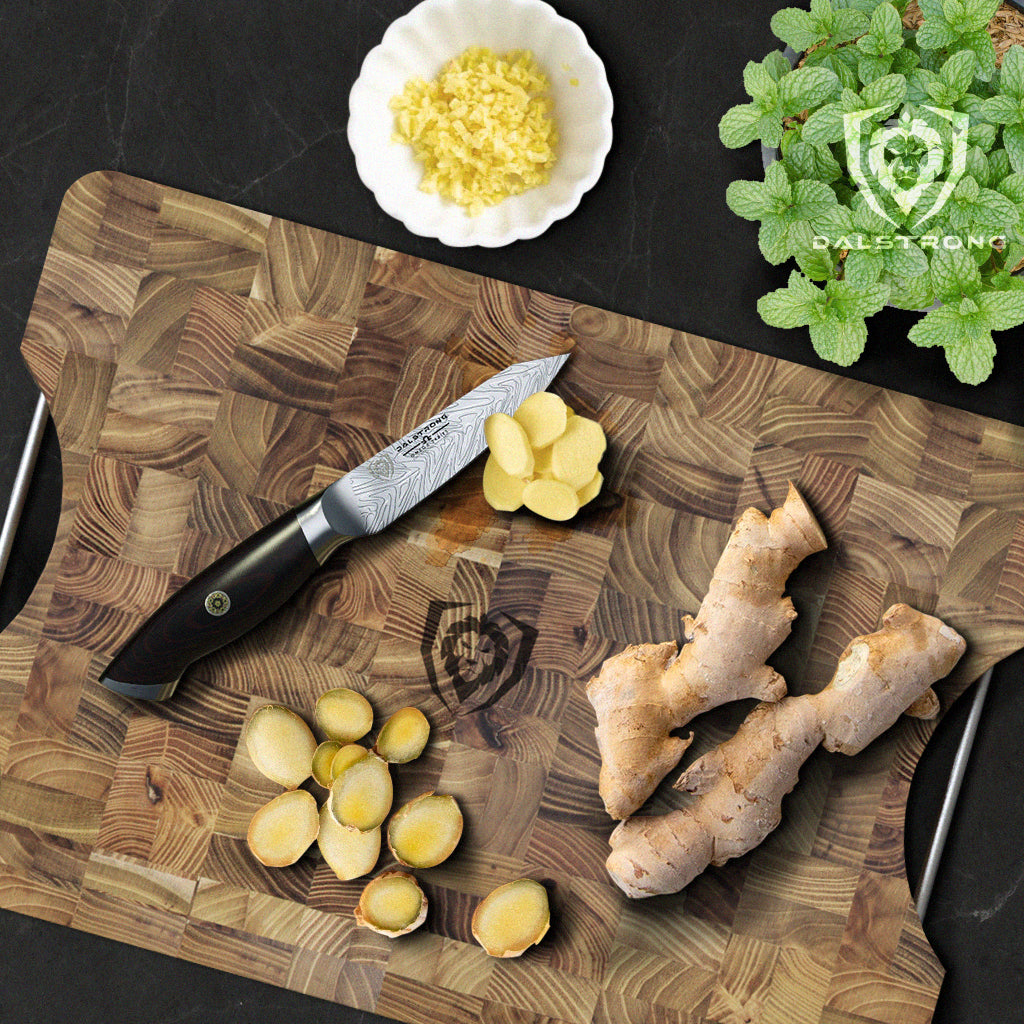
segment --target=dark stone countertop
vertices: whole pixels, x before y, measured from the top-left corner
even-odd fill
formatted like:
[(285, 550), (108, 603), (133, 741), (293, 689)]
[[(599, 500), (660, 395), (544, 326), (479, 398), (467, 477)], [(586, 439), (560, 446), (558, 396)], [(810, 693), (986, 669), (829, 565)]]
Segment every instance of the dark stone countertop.
[[(783, 332), (763, 326), (754, 309), (757, 297), (784, 282), (787, 271), (766, 265), (756, 250), (756, 226), (736, 219), (724, 205), (726, 183), (761, 175), (758, 149), (724, 150), (717, 139), (717, 121), (726, 107), (743, 100), (741, 68), (773, 47), (769, 17), (786, 2), (727, 4), (722, 2), (554, 0), (559, 12), (579, 23), (606, 65), (615, 99), (615, 141), (602, 178), (575, 213), (537, 239), (496, 250), (451, 248), (410, 234), (380, 211), (357, 177), (345, 136), (347, 94), (364, 55), (413, 0), (304, 0), (289, 4), (219, 0), (36, 0), (32, 4), (0, 0), (0, 500), (7, 500), (36, 395), (17, 351), (62, 193), (77, 177), (95, 169), (113, 169), (757, 350), (834, 370), (816, 360), (803, 331)], [(948, 971), (934, 1024), (1009, 1024), (1023, 1019), (1024, 947), (1019, 943), (1024, 896), (1024, 777), (1018, 736), (1024, 717), (1024, 655), (998, 666), (925, 928)], [(229, 1022), (262, 1020), (363, 1022), (379, 1018), (7, 912), (0, 912), (0, 1022)], [(1024, 332), (1004, 332), (993, 378), (976, 389), (955, 383), (938, 350), (916, 350), (903, 338), (911, 317), (889, 310), (872, 320), (867, 355), (848, 375), (1022, 424)], [(26, 599), (50, 549), (60, 491), (59, 457), (50, 427), (0, 600), (0, 626), (8, 622)], [(916, 888), (970, 696), (949, 712), (920, 764), (908, 809), (907, 869)]]

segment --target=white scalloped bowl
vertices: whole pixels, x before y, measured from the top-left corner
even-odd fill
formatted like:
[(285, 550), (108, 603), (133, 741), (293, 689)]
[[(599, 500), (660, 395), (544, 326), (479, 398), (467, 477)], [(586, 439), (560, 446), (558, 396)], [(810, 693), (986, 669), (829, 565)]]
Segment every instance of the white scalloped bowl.
[[(581, 29), (541, 0), (425, 0), (389, 26), (380, 44), (368, 53), (350, 93), (347, 134), (361, 180), (372, 191), (380, 207), (418, 235), (436, 238), (450, 246), (499, 246), (538, 235), (575, 209), (584, 193), (598, 180), (611, 143), (612, 99), (603, 64), (589, 46)], [(423, 170), (408, 145), (392, 140), (394, 117), (387, 104), (413, 78), (434, 79), (445, 62), (471, 46), (484, 46), (500, 53), (515, 49), (530, 50), (549, 79), (558, 134), (557, 158), (548, 182), (470, 216), (455, 202), (419, 190)]]

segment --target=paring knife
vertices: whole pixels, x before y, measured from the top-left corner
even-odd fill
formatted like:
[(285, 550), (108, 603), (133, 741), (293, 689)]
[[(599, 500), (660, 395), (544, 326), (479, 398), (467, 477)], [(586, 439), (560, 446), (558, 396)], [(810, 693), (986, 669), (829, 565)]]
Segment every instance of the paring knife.
[(155, 700), (169, 699), (189, 664), (243, 635), (285, 603), (343, 542), (382, 530), (459, 472), (485, 449), (484, 422), (493, 412), (512, 414), (527, 396), (547, 388), (569, 355), (565, 354), (512, 365), (496, 374), (301, 505), (290, 510), (218, 559), (172, 595), (136, 632), (100, 676), (101, 684), (127, 697)]

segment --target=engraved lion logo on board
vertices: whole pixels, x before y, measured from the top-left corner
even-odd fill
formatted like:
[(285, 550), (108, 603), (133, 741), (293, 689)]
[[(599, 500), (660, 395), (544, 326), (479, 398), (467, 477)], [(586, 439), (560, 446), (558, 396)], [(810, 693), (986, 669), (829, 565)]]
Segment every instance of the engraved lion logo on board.
[(528, 664), (538, 633), (534, 627), (502, 611), (489, 611), (482, 616), (466, 611), (468, 604), (434, 600), (430, 602), (421, 640), (421, 652), (431, 688), (453, 713), (459, 716), (471, 714), (491, 706), (521, 680)]

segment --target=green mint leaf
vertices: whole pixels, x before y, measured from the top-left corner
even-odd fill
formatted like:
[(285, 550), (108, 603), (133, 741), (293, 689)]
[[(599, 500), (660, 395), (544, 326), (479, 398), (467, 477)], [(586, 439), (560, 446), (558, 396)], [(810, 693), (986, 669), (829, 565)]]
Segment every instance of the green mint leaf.
[(825, 294), (798, 271), (792, 271), (786, 286), (769, 293), (759, 299), (757, 305), (758, 313), (767, 325), (787, 329), (809, 325), (814, 306), (825, 301)]
[(979, 192), (978, 196), (973, 205), (973, 225), (977, 227), (1000, 230), (1008, 226), (1017, 224), (1020, 219), (1020, 212), (1012, 201), (1000, 192), (983, 187)]
[(726, 111), (719, 123), (719, 134), (722, 144), (727, 148), (738, 149), (749, 144), (758, 137), (762, 112), (755, 104), (741, 104), (733, 107)]
[(825, 281), (833, 278), (835, 266), (834, 255), (829, 249), (804, 249), (795, 253), (795, 259), (800, 269), (806, 277), (812, 281)]
[(766, 169), (764, 182), (765, 194), (770, 198), (778, 201), (776, 208), (779, 209), (792, 203), (793, 199), (793, 192), (791, 184), (783, 163), (779, 161), (775, 161)]
[(782, 50), (778, 50), (768, 53), (762, 62), (775, 82), (779, 82), (784, 77), (792, 72), (792, 65)]
[(1017, 173), (1024, 173), (1024, 126), (1012, 125), (1003, 129), (1003, 144), (1012, 170)]
[(761, 252), (766, 261), (774, 265), (782, 264), (790, 257), (791, 253), (788, 235), (788, 226), (778, 215), (772, 215), (762, 221), (758, 234), (758, 244)]
[(834, 72), (843, 88), (856, 89), (859, 84), (857, 73), (857, 58), (855, 48), (845, 46), (832, 52), (826, 48), (813, 52), (822, 54), (819, 60), (820, 65)]
[(849, 252), (846, 258), (844, 266), (844, 279), (855, 288), (866, 288), (878, 283), (879, 278), (884, 268), (884, 261), (881, 253), (870, 250), (855, 250)]
[(947, 84), (940, 80), (927, 83), (926, 88), (929, 97), (936, 105), (946, 108), (951, 107), (956, 103), (960, 95), (950, 88)]
[(968, 204), (974, 202), (978, 197), (980, 190), (978, 183), (971, 175), (965, 175), (960, 181), (954, 189), (952, 198), (956, 201), (964, 202)]
[(1024, 279), (1017, 276), (1004, 269), (992, 275), (989, 283), (992, 288), (998, 291), (1016, 291), (1020, 292), (1024, 291)]
[(887, 74), (867, 84), (860, 95), (864, 108), (882, 108), (874, 120), (882, 121), (889, 117), (906, 100), (907, 88), (907, 80), (905, 76), (900, 74)]
[[(981, 292), (976, 300), (984, 315), (988, 327), (992, 330), (1008, 330), (1024, 323), (1024, 291), (1014, 288), (1010, 290)], [(1024, 288), (1024, 281), (1020, 284)]]
[(996, 54), (993, 40), (984, 27), (977, 30), (967, 32), (960, 37), (960, 45), (968, 48), (973, 51), (979, 63), (974, 76), (986, 82), (991, 79), (996, 69)]
[(868, 332), (866, 324), (863, 319), (847, 321), (828, 319), (818, 323), (811, 324), (809, 330), (812, 346), (819, 357), (842, 366), (850, 366), (862, 355), (866, 344)]
[(990, 151), (988, 156), (990, 171), (990, 181), (998, 181), (1003, 179), (1011, 173), (1011, 169), (1008, 156), (1005, 150), (1002, 148)]
[(730, 183), (726, 192), (726, 202), (732, 212), (744, 219), (752, 221), (761, 219), (774, 211), (774, 204), (766, 192), (763, 182), (741, 180)]
[[(1001, 4), (1001, 0), (945, 0), (943, 6), (945, 11), (948, 7), (962, 7), (964, 23), (967, 29), (980, 30), (986, 28)], [(947, 20), (952, 21), (952, 19), (947, 16)]]
[(967, 92), (974, 78), (977, 67), (977, 58), (972, 50), (962, 50), (951, 55), (943, 65), (939, 72), (940, 76), (952, 92), (959, 98)]
[(892, 248), (883, 250), (882, 253), (885, 269), (895, 277), (899, 279), (906, 279), (920, 277), (928, 277), (929, 265), (928, 258), (922, 249), (912, 241), (895, 239)]
[(929, 274), (928, 273), (900, 278), (892, 282), (890, 288), (890, 303), (895, 307), (906, 310), (925, 310), (934, 303), (935, 299)]
[(983, 123), (972, 123), (968, 132), (968, 143), (979, 148), (986, 153), (994, 147), (999, 128), (995, 124)]
[(1015, 204), (1024, 204), (1024, 174), (1018, 173), (1012, 173), (1002, 178), (998, 183), (996, 187), (998, 192)]
[(822, 215), (812, 221), (813, 228), (819, 235), (824, 236), (833, 241), (851, 234), (854, 230), (853, 214), (848, 207), (840, 205), (833, 205)]
[(882, 3), (875, 10), (871, 16), (868, 36), (873, 37), (877, 41), (878, 49), (874, 52), (880, 55), (893, 55), (903, 47), (903, 28), (900, 14), (891, 3)]
[(789, 211), (791, 218), (810, 221), (827, 214), (828, 210), (838, 204), (835, 194), (827, 184), (816, 180), (801, 180), (792, 183), (793, 203)]
[(875, 284), (857, 287), (850, 282), (837, 280), (826, 283), (826, 294), (829, 298), (831, 311), (841, 319), (846, 320), (850, 319), (855, 320), (873, 315), (884, 307), (889, 297), (889, 289), (887, 285)]
[(798, 53), (801, 53), (828, 37), (829, 32), (819, 33), (811, 14), (798, 8), (784, 8), (772, 16), (770, 24), (771, 33)]
[(990, 125), (1011, 124), (1019, 123), (1021, 119), (1021, 109), (1019, 101), (1009, 96), (997, 95), (984, 100), (981, 107), (981, 115)]
[(893, 61), (892, 68), (893, 72), (898, 74), (907, 75), (917, 68), (920, 63), (920, 55), (913, 50), (907, 48), (903, 48), (893, 55)]
[(942, 0), (919, 0), (919, 6), (926, 19), (931, 20), (945, 21), (945, 17), (943, 9)]
[(780, 146), (784, 133), (783, 125), (780, 117), (770, 113), (763, 113), (758, 123), (758, 136), (763, 144), (770, 149), (775, 149)]
[(777, 93), (778, 85), (763, 62), (748, 61), (743, 72), (744, 87), (750, 98), (763, 107), (773, 107), (777, 101)]
[(992, 373), (996, 348), (983, 310), (962, 312), (959, 307), (944, 306), (929, 312), (910, 329), (908, 336), (913, 343), (921, 347), (944, 347), (948, 366), (962, 383), (979, 384)]
[(796, 70), (782, 80), (780, 87), (780, 105), (784, 115), (793, 116), (807, 109), (814, 109), (832, 99), (839, 91), (839, 80), (833, 71), (823, 67), (804, 67)]
[(987, 185), (991, 178), (990, 168), (988, 159), (983, 150), (977, 146), (969, 146), (967, 152), (966, 173), (980, 185)]
[(858, 63), (858, 75), (863, 83), (870, 84), (891, 72), (892, 58), (885, 56), (862, 56)]
[(950, 249), (940, 246), (934, 250), (930, 260), (930, 276), (935, 295), (945, 304), (958, 303), (964, 296), (976, 293), (980, 285), (980, 275), (976, 264), (970, 255), (962, 249)]
[(803, 127), (803, 139), (813, 145), (825, 145), (841, 141), (844, 134), (843, 109), (839, 103), (833, 102), (824, 105), (810, 115)]
[(949, 46), (957, 40), (959, 34), (943, 20), (929, 18), (918, 29), (916, 39), (918, 46), (924, 50), (941, 50)]
[(1011, 97), (1019, 102), (1024, 100), (1024, 47), (1018, 44), (1014, 44), (1005, 52), (999, 75), (999, 87), (1002, 94)]
[(835, 11), (834, 21), (832, 33), (833, 42), (837, 44), (851, 41), (866, 33), (869, 29), (870, 19), (864, 12), (851, 9), (840, 9)]

